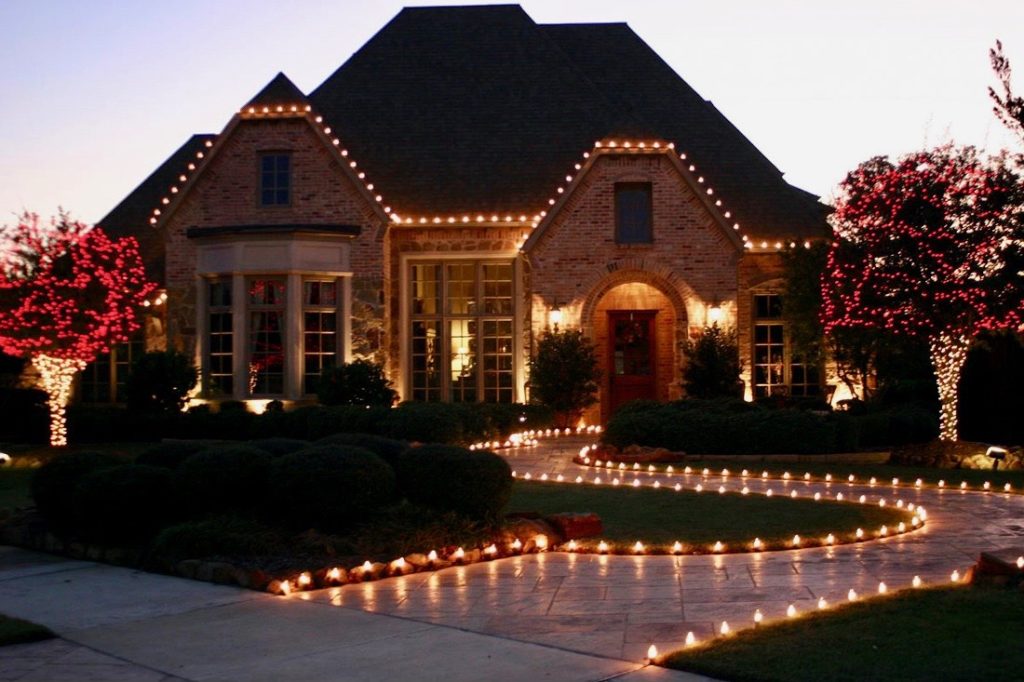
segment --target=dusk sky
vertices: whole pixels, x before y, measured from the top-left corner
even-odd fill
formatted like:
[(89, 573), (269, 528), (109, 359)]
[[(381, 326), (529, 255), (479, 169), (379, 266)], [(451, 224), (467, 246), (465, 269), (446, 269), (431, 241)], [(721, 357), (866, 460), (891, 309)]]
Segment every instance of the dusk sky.
[[(194, 132), (220, 132), (235, 111), (281, 70), (305, 92), (313, 90), (404, 6), (446, 4), (437, 2), (294, 0), (290, 2), (179, 0), (173, 3), (4, 0), (0, 5), (0, 23), (6, 30), (0, 45), (0, 135), (4, 162), (0, 165), (0, 223), (9, 223), (24, 209), (50, 216), (61, 205), (88, 223), (99, 220)], [(537, 23), (626, 22), (704, 97), (712, 102), (798, 186), (827, 197), (849, 169), (874, 154), (896, 154), (947, 141), (997, 148), (1016, 144), (992, 115), (986, 87), (994, 83), (987, 50), (1000, 38), (1016, 70), (1017, 91), (1024, 92), (1024, 2), (1017, 0), (859, 0), (855, 2), (691, 0), (526, 0), (521, 4)]]

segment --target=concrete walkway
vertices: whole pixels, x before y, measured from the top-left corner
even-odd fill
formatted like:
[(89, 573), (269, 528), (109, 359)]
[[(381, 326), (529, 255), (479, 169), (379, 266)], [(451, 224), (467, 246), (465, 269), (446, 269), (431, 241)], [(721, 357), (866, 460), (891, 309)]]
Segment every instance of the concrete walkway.
[[(791, 603), (800, 611), (814, 609), (820, 596), (832, 603), (844, 600), (850, 588), (872, 595), (882, 580), (892, 589), (907, 588), (916, 574), (927, 583), (947, 581), (952, 570), (964, 571), (982, 550), (1024, 547), (1024, 497), (997, 493), (968, 493), (861, 485), (747, 480), (751, 492), (799, 490), (800, 497), (845, 495), (910, 502), (927, 507), (928, 523), (923, 531), (855, 545), (771, 553), (715, 556), (603, 556), (554, 553), (527, 556), (306, 593), (284, 598), (4, 548), (0, 549), (0, 611), (51, 626), (63, 640), (0, 649), (0, 679), (206, 680), (361, 679), (531, 680), (679, 680), (700, 678), (638, 664), (651, 642), (664, 652), (682, 646), (688, 631), (703, 640), (728, 621), (734, 630), (750, 625), (756, 608), (769, 620), (782, 617)], [(518, 473), (593, 477), (596, 473), (571, 463), (570, 458), (586, 441), (572, 437), (506, 455)], [(725, 481), (715, 476), (704, 483), (737, 491), (744, 483), (734, 476)], [(701, 477), (678, 475), (670, 481), (692, 489)], [(668, 477), (641, 475), (642, 484), (669, 483)]]

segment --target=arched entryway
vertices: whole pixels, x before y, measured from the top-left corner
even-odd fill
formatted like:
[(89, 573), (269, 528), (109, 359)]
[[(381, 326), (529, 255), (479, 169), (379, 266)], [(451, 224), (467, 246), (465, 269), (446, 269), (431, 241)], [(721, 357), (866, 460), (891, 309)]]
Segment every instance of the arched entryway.
[(602, 377), (598, 404), (587, 416), (588, 420), (606, 422), (615, 409), (631, 399), (671, 400), (680, 396), (679, 358), (680, 330), (685, 330), (685, 312), (659, 287), (638, 280), (610, 284), (594, 298), (590, 312), (584, 319), (589, 322), (591, 336), (597, 347)]

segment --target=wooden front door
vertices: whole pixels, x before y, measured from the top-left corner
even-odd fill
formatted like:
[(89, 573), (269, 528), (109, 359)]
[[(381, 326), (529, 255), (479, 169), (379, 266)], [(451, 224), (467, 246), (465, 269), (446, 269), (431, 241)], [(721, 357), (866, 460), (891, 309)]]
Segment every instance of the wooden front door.
[(634, 399), (656, 399), (655, 310), (635, 311), (608, 311), (609, 349), (609, 398), (608, 415), (612, 414), (621, 405)]

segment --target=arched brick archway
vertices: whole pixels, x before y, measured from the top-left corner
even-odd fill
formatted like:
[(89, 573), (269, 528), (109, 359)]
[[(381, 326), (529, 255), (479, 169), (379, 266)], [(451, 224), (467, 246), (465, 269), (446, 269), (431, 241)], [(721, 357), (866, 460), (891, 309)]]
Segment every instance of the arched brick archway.
[[(689, 288), (672, 272), (665, 273), (633, 267), (609, 267), (610, 271), (590, 284), (581, 309), (580, 321), (584, 333), (596, 343), (602, 374), (598, 404), (589, 410), (586, 418), (588, 422), (607, 422), (615, 403), (631, 397), (648, 397), (660, 400), (681, 398), (680, 372), (683, 360), (682, 345), (687, 338), (688, 320), (684, 296), (691, 294)], [(619, 381), (627, 371), (615, 359), (617, 320), (632, 318), (635, 311), (638, 322), (650, 325), (651, 378), (649, 387), (638, 389), (640, 393), (623, 394)]]

